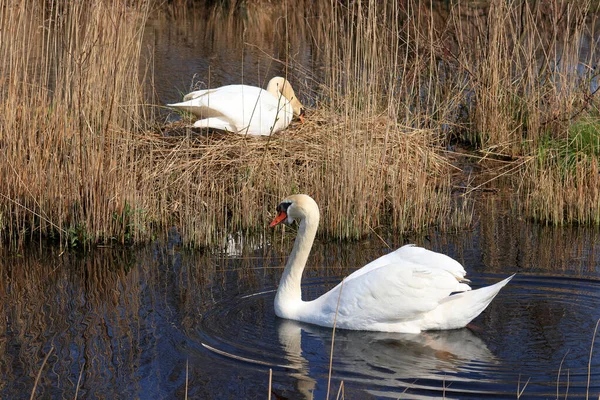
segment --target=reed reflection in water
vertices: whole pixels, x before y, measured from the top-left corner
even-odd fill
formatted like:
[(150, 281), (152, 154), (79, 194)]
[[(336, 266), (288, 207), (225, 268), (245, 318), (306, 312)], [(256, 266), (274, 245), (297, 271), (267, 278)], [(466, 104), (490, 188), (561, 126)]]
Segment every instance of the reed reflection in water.
[(170, 319), (177, 314), (162, 312), (169, 309), (161, 282), (164, 276), (156, 266), (157, 260), (151, 248), (141, 252), (99, 250), (86, 257), (65, 254), (59, 255), (56, 251), (30, 249), (25, 257), (4, 255), (2, 265), (1, 303), (4, 316), (0, 325), (4, 339), (1, 343), (0, 360), (3, 387), (0, 393), (1, 398), (24, 398), (31, 393), (35, 377), (46, 354), (54, 347), (38, 385), (37, 393), (40, 398), (74, 398), (80, 374), (79, 398), (153, 398), (165, 389), (161, 383), (166, 374), (172, 377), (185, 368), (185, 358), (176, 352), (169, 352), (170, 342), (176, 335), (163, 328), (173, 323)]
[(154, 333), (151, 322), (153, 317), (146, 307), (141, 307), (143, 288), (138, 269), (133, 267), (134, 258), (126, 253), (106, 253), (92, 257), (60, 256), (50, 251), (38, 251), (25, 257), (3, 257), (3, 303), (5, 317), (3, 327), (6, 333), (2, 354), (2, 382), (10, 382), (10, 392), (24, 394), (30, 392), (41, 361), (53, 345), (55, 349), (40, 380), (38, 392), (42, 397), (74, 396), (78, 375), (82, 373), (82, 383), (79, 394), (109, 398), (123, 392), (123, 388), (137, 381), (138, 367), (143, 364), (145, 344), (139, 331)]

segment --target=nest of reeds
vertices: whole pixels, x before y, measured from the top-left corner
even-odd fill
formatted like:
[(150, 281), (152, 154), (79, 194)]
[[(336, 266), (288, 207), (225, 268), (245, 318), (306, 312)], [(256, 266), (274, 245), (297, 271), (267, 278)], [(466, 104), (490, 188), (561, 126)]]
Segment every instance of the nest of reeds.
[(155, 192), (161, 194), (155, 199), (164, 209), (177, 214), (178, 224), (193, 241), (210, 242), (222, 237), (222, 233), (264, 228), (278, 201), (292, 193), (308, 193), (320, 204), (324, 230), (339, 238), (358, 238), (385, 222), (404, 232), (443, 221), (451, 212), (448, 165), (440, 155), (435, 132), (424, 130), (414, 130), (399, 126), (385, 116), (345, 119), (324, 110), (311, 112), (305, 124), (294, 123), (286, 130), (268, 137), (256, 137), (212, 131), (197, 131), (180, 122), (166, 127), (162, 137), (154, 139), (151, 151), (151, 174)]

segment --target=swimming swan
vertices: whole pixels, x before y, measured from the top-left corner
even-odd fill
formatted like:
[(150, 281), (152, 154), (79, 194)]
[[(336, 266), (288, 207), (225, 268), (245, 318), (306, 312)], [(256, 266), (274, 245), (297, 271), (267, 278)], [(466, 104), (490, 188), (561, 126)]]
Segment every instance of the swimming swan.
[[(512, 279), (513, 275), (495, 284), (472, 291), (465, 278), (466, 272), (461, 264), (448, 256), (411, 245), (406, 245), (375, 260), (351, 274), (330, 291), (312, 301), (301, 301), (301, 277), (314, 240), (319, 222), (319, 209), (315, 201), (306, 194), (288, 196), (277, 207), (278, 214), (269, 226), (273, 227), (281, 222), (291, 223), (295, 220), (299, 220), (299, 227), (292, 251), (282, 275), (275, 299), (275, 314), (280, 317), (332, 328), (335, 318), (337, 327), (344, 329), (412, 333), (428, 330), (454, 329), (464, 327), (484, 310), (504, 286)], [(339, 297), (339, 307), (336, 316)]]
[(199, 128), (213, 128), (243, 134), (267, 136), (271, 134), (287, 128), (295, 115), (304, 122), (304, 109), (301, 103), (297, 98), (290, 83), (284, 77), (275, 77), (270, 80), (266, 90), (257, 87), (245, 85), (230, 85), (211, 89), (195, 91), (186, 95), (182, 103), (168, 104), (168, 106), (190, 112), (199, 118), (193, 125)]

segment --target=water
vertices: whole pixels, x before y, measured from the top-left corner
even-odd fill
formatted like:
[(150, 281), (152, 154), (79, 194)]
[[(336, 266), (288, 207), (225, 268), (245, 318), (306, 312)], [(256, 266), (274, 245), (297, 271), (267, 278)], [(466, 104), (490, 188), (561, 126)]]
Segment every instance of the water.
[[(294, 237), (289, 231), (282, 237), (280, 233), (258, 239), (232, 237), (227, 248), (220, 252), (189, 251), (180, 246), (176, 236), (136, 250), (99, 249), (86, 256), (59, 252), (52, 248), (32, 248), (20, 255), (1, 257), (0, 398), (28, 399), (45, 356), (52, 349), (37, 387), (37, 398), (73, 398), (78, 387), (79, 398), (100, 399), (128, 398), (155, 399), (185, 398), (186, 384), (189, 398), (266, 398), (270, 369), (273, 373), (272, 392), (286, 398), (326, 397), (332, 330), (279, 319), (274, 315), (272, 305), (276, 286)], [(585, 397), (592, 338), (600, 312), (599, 233), (593, 230), (546, 228), (515, 219), (491, 202), (480, 216), (475, 231), (412, 238), (386, 237), (388, 244), (395, 247), (409, 240), (453, 256), (466, 266), (475, 287), (487, 285), (515, 272), (519, 275), (501, 292), (488, 309), (466, 329), (410, 335), (336, 331), (330, 390), (336, 393), (342, 381), (346, 398), (390, 397), (395, 398), (516, 398), (517, 390), (524, 390), (522, 398), (555, 398), (557, 390), (561, 397), (576, 398)], [(317, 240), (304, 279), (304, 298), (313, 298), (327, 290), (355, 268), (390, 250), (378, 239), (342, 244)], [(600, 356), (594, 351), (591, 359), (590, 392), (594, 397), (600, 395)]]
[[(285, 76), (297, 88), (308, 80), (307, 71), (311, 71), (309, 75), (316, 75), (321, 66), (315, 67), (314, 55), (309, 32), (304, 28), (295, 30), (286, 38), (285, 22), (281, 14), (281, 5), (273, 7), (243, 23), (238, 18), (218, 17), (210, 17), (207, 10), (197, 10), (188, 17), (179, 19), (175, 25), (172, 20), (158, 17), (150, 20), (145, 30), (144, 35), (150, 67), (154, 76), (152, 92), (156, 94), (156, 102), (161, 105), (180, 101), (185, 93), (195, 90), (206, 89), (231, 84), (245, 84), (266, 88), (268, 81), (276, 75)], [(302, 85), (303, 90), (302, 97), (303, 104), (312, 106), (311, 95), (308, 91), (309, 85)], [(293, 54), (293, 60), (289, 67), (284, 64)], [(289, 18), (303, 18), (296, 14)], [(293, 28), (293, 21), (288, 21)]]
[[(587, 381), (587, 364), (592, 331), (600, 312), (596, 308), (598, 283), (594, 281), (535, 276), (515, 279), (490, 308), (467, 329), (417, 334), (396, 334), (373, 332), (336, 331), (333, 364), (334, 388), (343, 380), (348, 391), (360, 388), (368, 393), (396, 398), (406, 390), (410, 397), (416, 395), (440, 397), (445, 390), (446, 398), (480, 398), (486, 395), (513, 396), (519, 386), (519, 375), (522, 379), (521, 388), (529, 380), (525, 393), (538, 396), (551, 396), (555, 393), (559, 367), (564, 368), (563, 380), (569, 379), (569, 393), (582, 395)], [(198, 335), (203, 347), (230, 361), (271, 368), (278, 373), (291, 375), (297, 379), (296, 390), (305, 395), (314, 391), (316, 398), (324, 398), (328, 374), (332, 330), (275, 318), (272, 309), (273, 291), (266, 291), (221, 304), (204, 316)], [(322, 292), (324, 284), (318, 279), (309, 282), (304, 292), (309, 295)], [(474, 276), (478, 284), (490, 284), (499, 277)], [(599, 393), (600, 386), (592, 384), (592, 392)], [(567, 387), (559, 382), (559, 392), (564, 393)], [(599, 382), (593, 373), (591, 382)], [(577, 302), (577, 308), (572, 307), (571, 301)]]

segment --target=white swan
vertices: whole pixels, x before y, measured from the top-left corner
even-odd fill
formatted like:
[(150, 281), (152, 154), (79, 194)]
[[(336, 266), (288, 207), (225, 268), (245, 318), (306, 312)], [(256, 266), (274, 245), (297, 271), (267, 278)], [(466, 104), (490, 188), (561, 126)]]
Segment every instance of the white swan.
[[(334, 288), (315, 300), (306, 302), (301, 300), (301, 277), (316, 234), (319, 221), (319, 209), (315, 201), (306, 194), (288, 196), (277, 207), (278, 215), (269, 225), (273, 227), (281, 222), (291, 223), (299, 219), (299, 228), (292, 251), (283, 273), (275, 299), (275, 312), (277, 316), (327, 327), (332, 327), (336, 318), (336, 326), (344, 329), (412, 333), (428, 330), (454, 329), (464, 327), (482, 312), (514, 275), (495, 284), (472, 291), (465, 278), (466, 272), (461, 264), (448, 256), (411, 245), (406, 245), (373, 261), (350, 275)], [(336, 315), (339, 298), (339, 308)]]
[(275, 77), (270, 80), (266, 90), (257, 87), (245, 85), (230, 85), (211, 89), (195, 91), (186, 95), (182, 103), (168, 104), (168, 106), (190, 112), (199, 118), (194, 124), (195, 127), (220, 129), (236, 133), (254, 135), (268, 135), (287, 128), (295, 115), (304, 122), (304, 109), (301, 103), (297, 98), (289, 82), (284, 77)]

